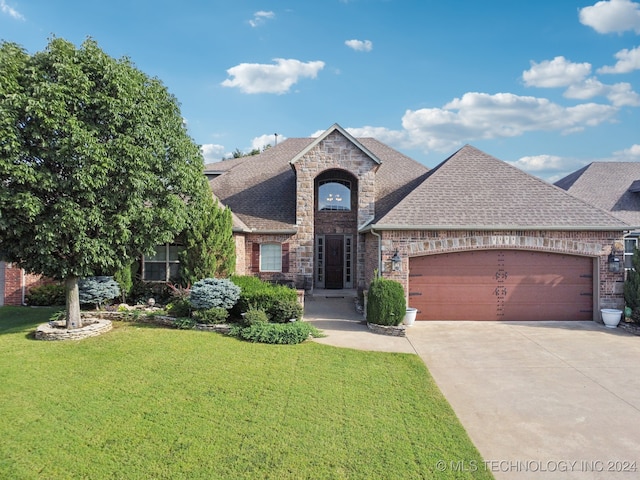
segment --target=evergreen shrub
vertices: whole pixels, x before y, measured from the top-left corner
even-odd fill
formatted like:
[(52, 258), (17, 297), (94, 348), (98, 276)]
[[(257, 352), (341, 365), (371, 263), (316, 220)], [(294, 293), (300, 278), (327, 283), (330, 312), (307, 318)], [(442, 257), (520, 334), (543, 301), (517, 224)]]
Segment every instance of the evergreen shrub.
[(83, 278), (78, 281), (80, 304), (93, 304), (98, 308), (105, 302), (113, 299), (119, 297), (120, 293), (120, 288), (117, 282), (110, 276), (96, 276)]
[(631, 309), (631, 319), (640, 324), (640, 251), (636, 247), (632, 259), (632, 268), (627, 271), (624, 286), (624, 297), (626, 306)]
[(321, 332), (310, 324), (306, 322), (295, 322), (286, 324), (268, 323), (256, 323), (250, 326), (243, 328), (238, 327), (232, 330), (231, 334), (247, 341), (271, 344), (298, 344), (308, 339), (309, 336), (318, 337), (322, 336)]
[(292, 319), (301, 320), (303, 313), (303, 306), (296, 300), (284, 300), (276, 299), (267, 312), (271, 322), (278, 323), (284, 323), (288, 322)]
[(268, 323), (268, 317), (265, 311), (261, 309), (250, 309), (245, 313), (241, 315), (241, 319), (240, 324), (246, 327), (254, 325), (260, 323)]
[(193, 318), (197, 323), (208, 324), (220, 324), (225, 323), (229, 315), (228, 310), (218, 307), (214, 307), (209, 309), (203, 310), (197, 310), (193, 312)]
[(52, 306), (65, 305), (66, 299), (66, 295), (65, 286), (61, 284), (48, 284), (31, 288), (25, 296), (25, 300), (28, 305), (35, 306)]
[(392, 326), (399, 325), (403, 320), (406, 310), (406, 301), (402, 285), (397, 281), (381, 278), (377, 278), (372, 282), (368, 291), (367, 304), (367, 321), (374, 324)]
[[(263, 309), (274, 322), (273, 317), (281, 318), (278, 313), (279, 308), (277, 302), (297, 301), (297, 294), (295, 290), (282, 285), (275, 285), (263, 281), (256, 277), (250, 276), (232, 276), (232, 281), (242, 289), (238, 301), (231, 311), (236, 317), (252, 308)], [(284, 321), (288, 321), (291, 316)]]
[(229, 279), (206, 278), (197, 282), (192, 286), (190, 296), (190, 302), (193, 308), (197, 310), (204, 310), (216, 307), (220, 308), (231, 309), (236, 303), (240, 295), (240, 288)]

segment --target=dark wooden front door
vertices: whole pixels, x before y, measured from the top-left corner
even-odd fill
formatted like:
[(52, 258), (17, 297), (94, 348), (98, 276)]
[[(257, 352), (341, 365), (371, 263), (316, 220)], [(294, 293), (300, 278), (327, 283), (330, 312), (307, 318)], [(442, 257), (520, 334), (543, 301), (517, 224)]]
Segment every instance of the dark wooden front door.
[(343, 289), (344, 269), (344, 236), (325, 236), (326, 246), (325, 268), (326, 274), (325, 288), (330, 289)]

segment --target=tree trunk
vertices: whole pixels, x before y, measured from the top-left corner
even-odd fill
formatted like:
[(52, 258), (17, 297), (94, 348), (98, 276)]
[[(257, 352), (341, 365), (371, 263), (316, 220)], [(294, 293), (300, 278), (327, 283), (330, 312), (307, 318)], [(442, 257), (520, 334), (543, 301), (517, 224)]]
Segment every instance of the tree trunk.
[(66, 295), (66, 329), (74, 329), (82, 327), (82, 321), (80, 313), (80, 307), (78, 283), (78, 277), (73, 276), (65, 279)]

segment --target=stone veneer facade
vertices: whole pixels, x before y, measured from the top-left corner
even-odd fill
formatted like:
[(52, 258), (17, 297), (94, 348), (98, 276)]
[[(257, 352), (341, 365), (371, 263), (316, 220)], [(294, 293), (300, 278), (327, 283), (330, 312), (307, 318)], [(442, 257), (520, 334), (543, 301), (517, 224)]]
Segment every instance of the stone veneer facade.
[[(362, 255), (359, 253), (364, 251), (363, 236), (357, 234), (357, 227), (365, 224), (373, 218), (375, 206), (375, 173), (379, 165), (339, 132), (333, 132), (307, 152), (293, 164), (296, 172), (296, 223), (297, 233), (291, 235), (281, 234), (246, 234), (244, 245), (245, 272), (252, 271), (252, 244), (272, 241), (289, 243), (289, 272), (278, 275), (261, 273), (261, 277), (267, 278), (278, 276), (294, 281), (298, 287), (311, 285), (313, 281), (314, 267), (315, 226), (317, 205), (315, 200), (316, 190), (316, 178), (324, 172), (335, 170), (347, 172), (355, 177), (357, 189), (354, 193), (357, 203), (357, 215), (353, 231), (347, 231), (343, 228), (336, 229), (335, 233), (352, 235), (355, 242), (356, 265), (355, 265), (356, 284), (361, 287), (364, 283), (364, 271), (357, 268), (357, 264), (362, 265)], [(329, 227), (323, 227), (324, 233), (332, 233)]]
[[(474, 250), (501, 249), (530, 250), (590, 257), (596, 260), (594, 268), (594, 291), (599, 293), (594, 299), (594, 320), (599, 318), (598, 309), (603, 308), (622, 308), (624, 304), (623, 290), (624, 272), (612, 273), (608, 271), (607, 258), (614, 243), (622, 241), (622, 232), (610, 231), (590, 231), (586, 232), (568, 231), (400, 231), (377, 231), (382, 237), (382, 254), (383, 276), (399, 281), (403, 286), (408, 296), (409, 280), (409, 259), (413, 257)], [(373, 277), (378, 264), (378, 239), (369, 233), (366, 237), (365, 275), (369, 282)], [(397, 248), (402, 260), (401, 272), (392, 272), (390, 258)]]

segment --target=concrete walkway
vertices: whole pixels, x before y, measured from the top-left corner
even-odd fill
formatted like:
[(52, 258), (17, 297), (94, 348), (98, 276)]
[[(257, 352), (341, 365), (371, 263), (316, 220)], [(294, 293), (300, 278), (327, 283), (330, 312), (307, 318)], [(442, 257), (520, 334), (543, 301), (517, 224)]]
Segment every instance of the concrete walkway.
[[(407, 338), (390, 338), (370, 332), (362, 322), (362, 316), (355, 313), (352, 299), (316, 299), (306, 303), (307, 319), (323, 330), (328, 336), (319, 342), (338, 346), (371, 350), (416, 353), (421, 357), (487, 463), (486, 467), (499, 479), (640, 479), (640, 337), (591, 322), (418, 322), (407, 330)], [(461, 463), (446, 468), (460, 468), (466, 459), (459, 459)]]

